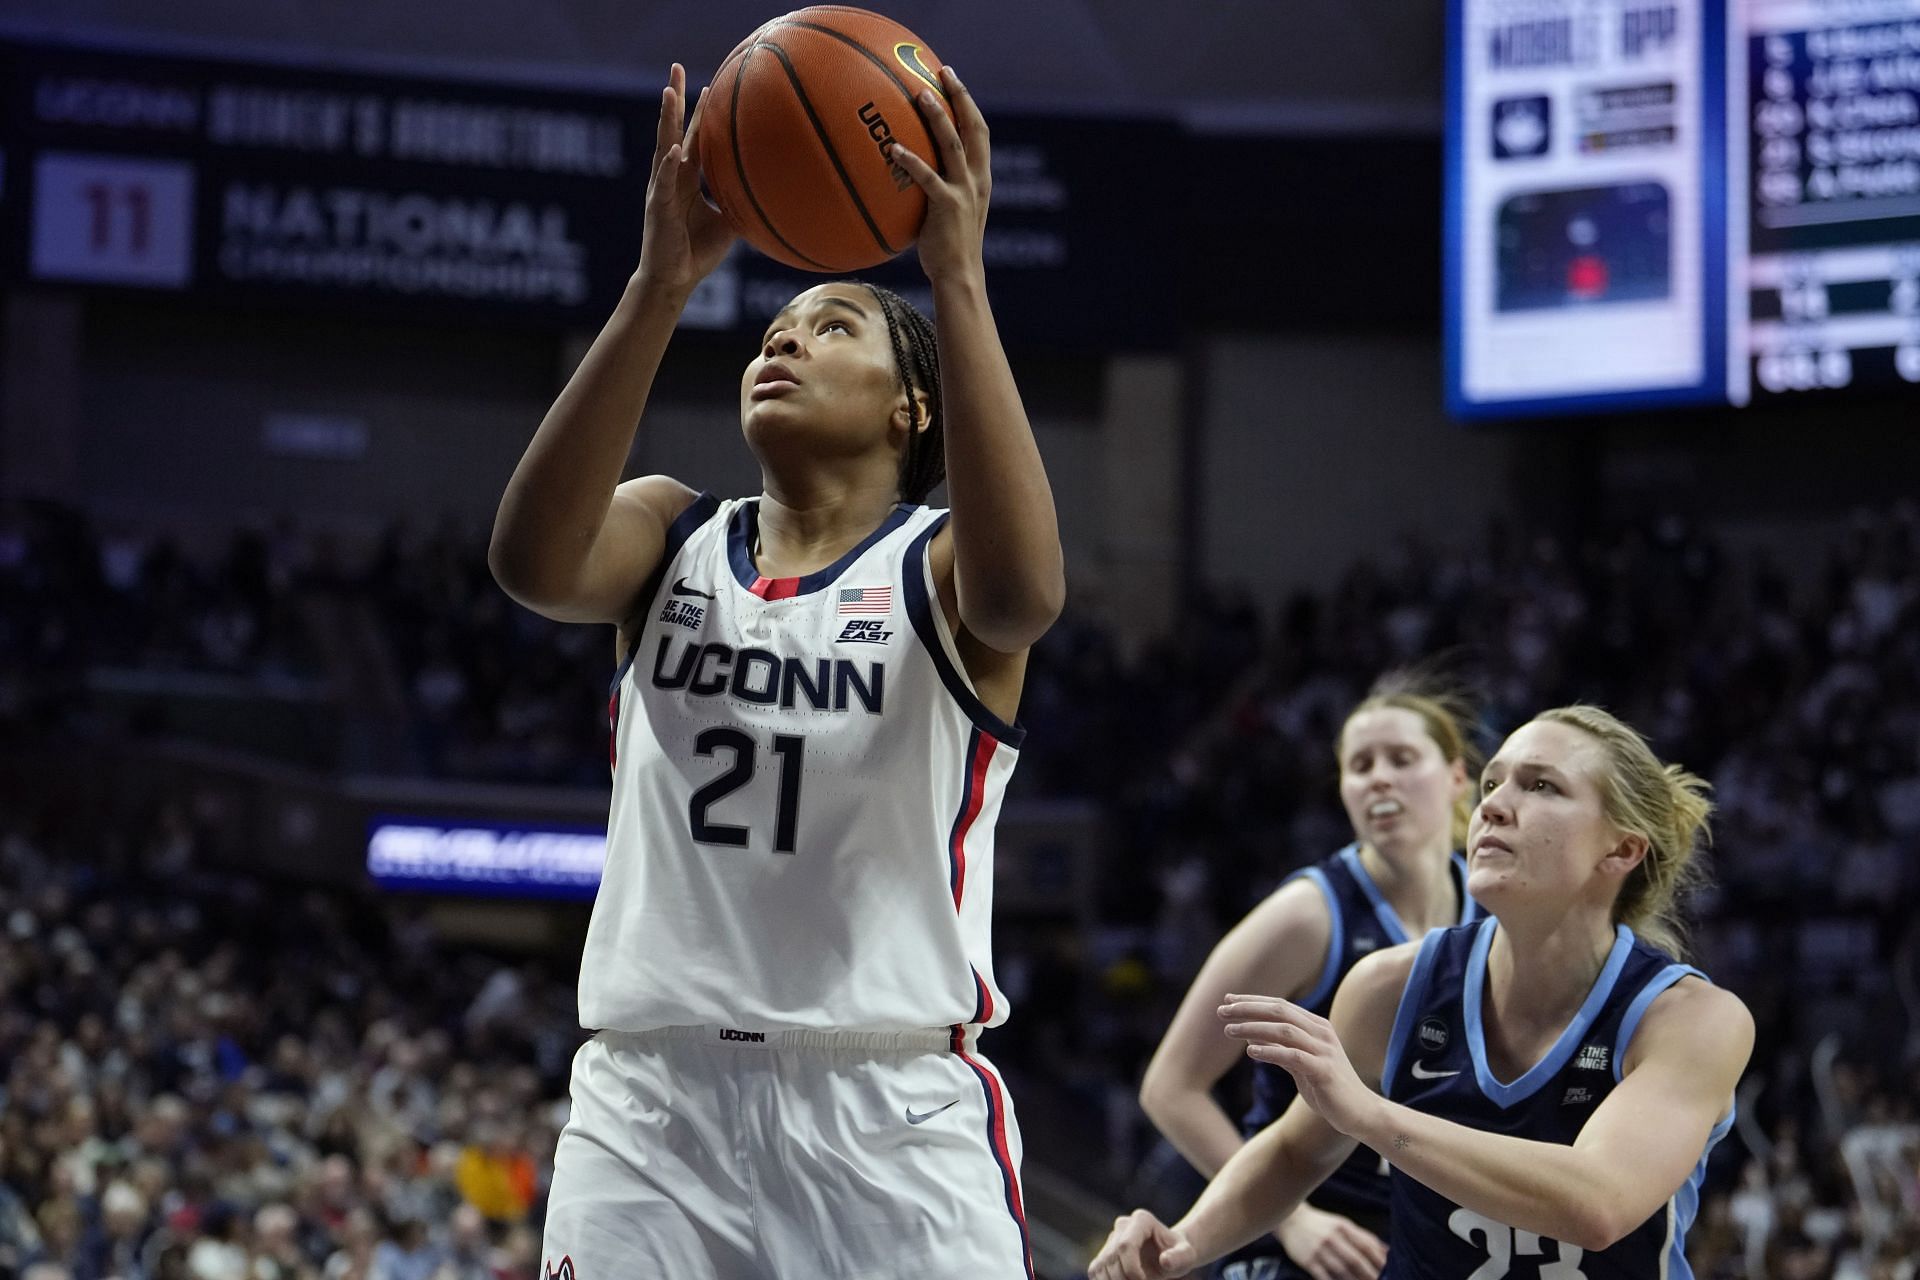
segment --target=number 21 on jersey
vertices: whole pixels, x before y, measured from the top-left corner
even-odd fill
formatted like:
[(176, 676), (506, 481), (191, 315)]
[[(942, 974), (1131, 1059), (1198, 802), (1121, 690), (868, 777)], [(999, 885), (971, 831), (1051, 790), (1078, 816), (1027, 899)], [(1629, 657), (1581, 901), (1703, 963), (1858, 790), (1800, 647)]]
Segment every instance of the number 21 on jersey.
[[(739, 848), (752, 847), (754, 827), (718, 821), (711, 812), (714, 806), (753, 781), (758, 768), (759, 744), (753, 735), (734, 727), (715, 727), (704, 730), (695, 739), (695, 754), (704, 757), (728, 756), (726, 770), (695, 790), (688, 801), (691, 837), (698, 843)], [(792, 735), (774, 735), (771, 750), (777, 761), (779, 777), (773, 817), (773, 852), (795, 854), (805, 739)]]

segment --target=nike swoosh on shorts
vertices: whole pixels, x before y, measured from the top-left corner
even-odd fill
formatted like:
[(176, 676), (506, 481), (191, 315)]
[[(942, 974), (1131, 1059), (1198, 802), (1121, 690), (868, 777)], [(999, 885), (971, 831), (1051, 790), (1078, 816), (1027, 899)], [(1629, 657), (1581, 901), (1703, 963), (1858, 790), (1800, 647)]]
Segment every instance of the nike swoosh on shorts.
[(959, 1102), (957, 1098), (940, 1107), (923, 1113), (916, 1113), (909, 1106), (905, 1112), (905, 1117), (909, 1125), (918, 1125), (954, 1106)]

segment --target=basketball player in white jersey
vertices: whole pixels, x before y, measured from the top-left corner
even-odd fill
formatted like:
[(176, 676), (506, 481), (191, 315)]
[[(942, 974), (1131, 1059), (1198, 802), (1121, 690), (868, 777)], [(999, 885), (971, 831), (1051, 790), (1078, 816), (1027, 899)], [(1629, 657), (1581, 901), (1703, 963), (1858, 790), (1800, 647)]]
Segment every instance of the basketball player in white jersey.
[[(942, 76), (958, 125), (929, 108), (945, 174), (901, 148), (894, 155), (928, 194), (919, 256), (934, 289), (938, 333), (896, 295), (857, 283), (826, 283), (803, 292), (772, 320), (740, 383), (742, 428), (764, 476), (760, 497), (722, 501), (662, 475), (618, 481), (663, 352), (690, 291), (725, 256), (733, 234), (702, 196), (677, 64), (664, 94), (639, 265), (613, 315), (534, 436), (499, 506), (489, 563), (510, 595), (551, 618), (618, 625), (620, 666), (612, 697), (614, 777), (606, 869), (585, 945), (579, 995), (589, 1039), (574, 1062), (571, 1117), (559, 1141), (544, 1244), (547, 1277), (790, 1280), (861, 1276), (1032, 1277), (1019, 1179), (1020, 1137), (1000, 1078), (974, 1047), (979, 1031), (1006, 1018), (989, 953), (993, 827), (1022, 733), (1014, 724), (1027, 651), (1059, 614), (1065, 585), (1051, 490), (987, 303), (981, 250), (990, 176), (986, 125), (957, 77)], [(945, 471), (952, 509), (918, 506)]]

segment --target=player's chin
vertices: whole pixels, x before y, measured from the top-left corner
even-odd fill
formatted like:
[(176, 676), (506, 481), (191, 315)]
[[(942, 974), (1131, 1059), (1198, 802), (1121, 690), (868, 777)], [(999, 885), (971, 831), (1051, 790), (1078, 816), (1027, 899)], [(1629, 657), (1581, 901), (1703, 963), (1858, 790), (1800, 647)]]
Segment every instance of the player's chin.
[(1511, 860), (1496, 858), (1476, 858), (1469, 867), (1466, 883), (1467, 893), (1483, 906), (1489, 906), (1489, 897), (1498, 897), (1508, 888), (1513, 878)]
[(764, 401), (747, 407), (742, 419), (742, 435), (750, 451), (763, 462), (776, 458), (820, 458), (839, 455), (845, 447), (832, 423), (821, 421), (820, 415), (790, 403), (775, 401)]
[(800, 409), (788, 399), (768, 397), (756, 399), (750, 397), (743, 400), (741, 408), (742, 428), (750, 444), (759, 436), (774, 432), (789, 433), (798, 425), (802, 424), (804, 416)]

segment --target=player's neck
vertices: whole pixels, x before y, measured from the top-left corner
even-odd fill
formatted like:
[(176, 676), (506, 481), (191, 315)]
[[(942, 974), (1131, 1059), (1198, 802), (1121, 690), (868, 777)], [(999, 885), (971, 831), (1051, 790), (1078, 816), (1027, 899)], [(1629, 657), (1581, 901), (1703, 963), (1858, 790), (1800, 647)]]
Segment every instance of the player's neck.
[(1455, 925), (1460, 919), (1460, 904), (1448, 850), (1426, 849), (1390, 857), (1372, 845), (1362, 843), (1360, 854), (1363, 866), (1412, 938), (1422, 936), (1428, 929)]
[(1591, 920), (1564, 914), (1553, 921), (1512, 920), (1502, 916), (1489, 954), (1487, 968), (1488, 996), (1500, 1022), (1510, 1027), (1558, 1029), (1569, 1023), (1590, 993), (1614, 944), (1614, 931), (1603, 916)]
[(799, 576), (825, 568), (873, 532), (898, 503), (896, 482), (889, 476), (884, 484), (768, 485), (758, 505), (755, 545), (750, 549), (760, 573), (769, 577)]

